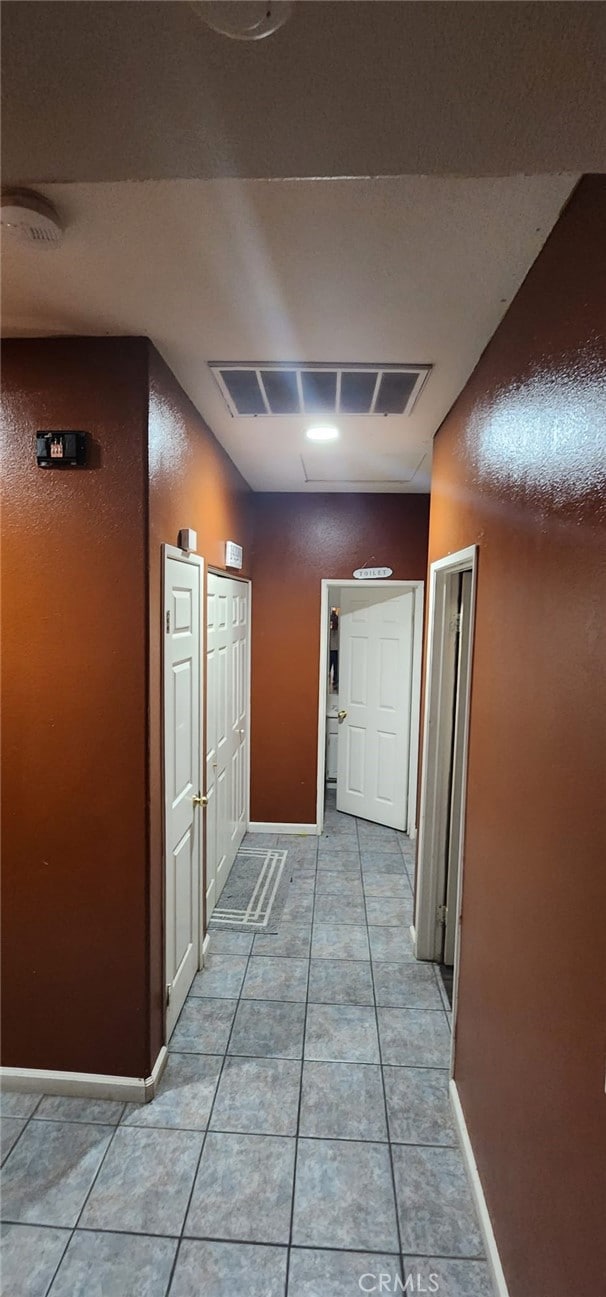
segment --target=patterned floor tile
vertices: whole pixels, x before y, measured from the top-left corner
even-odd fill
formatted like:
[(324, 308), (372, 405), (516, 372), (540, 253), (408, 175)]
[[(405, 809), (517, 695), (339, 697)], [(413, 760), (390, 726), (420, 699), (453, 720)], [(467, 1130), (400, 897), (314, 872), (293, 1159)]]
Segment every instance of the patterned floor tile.
[(346, 1063), (330, 1063), (305, 1061), (303, 1071), (300, 1126), (301, 1136), (335, 1139), (351, 1139), (363, 1141), (385, 1141), (387, 1137), (381, 1069), (377, 1066)]
[(182, 1242), (169, 1297), (222, 1297), (284, 1297), (285, 1290), (287, 1257), (287, 1247), (190, 1240), (186, 1239)]
[(388, 1146), (380, 1143), (299, 1139), (298, 1147), (293, 1226), (293, 1244), (321, 1248), (366, 1249), (396, 1251), (399, 1245)]
[(117, 1130), (110, 1149), (89, 1197), (80, 1222), (82, 1228), (150, 1234), (178, 1235), (182, 1227), (202, 1145), (203, 1135), (190, 1131), (122, 1127)]
[(29, 1225), (3, 1225), (1, 1229), (0, 1256), (0, 1273), (2, 1277), (2, 1290), (6, 1297), (45, 1297), (71, 1235), (70, 1230)]
[(234, 1056), (226, 1059), (212, 1114), (211, 1128), (225, 1132), (288, 1135), (296, 1134), (300, 1090), (301, 1068), (299, 1061), (273, 1058), (249, 1058)]
[(177, 1248), (177, 1240), (113, 1233), (99, 1233), (77, 1230), (72, 1237), (50, 1292), (50, 1297), (115, 1297), (122, 1293), (132, 1297), (165, 1297)]
[(114, 1131), (114, 1127), (77, 1123), (39, 1122), (33, 1118), (10, 1153), (3, 1170), (2, 1214), (5, 1220), (67, 1227), (75, 1225)]
[(207, 1137), (185, 1226), (185, 1236), (285, 1244), (289, 1241), (296, 1140), (263, 1135), (225, 1134), (210, 1132)]

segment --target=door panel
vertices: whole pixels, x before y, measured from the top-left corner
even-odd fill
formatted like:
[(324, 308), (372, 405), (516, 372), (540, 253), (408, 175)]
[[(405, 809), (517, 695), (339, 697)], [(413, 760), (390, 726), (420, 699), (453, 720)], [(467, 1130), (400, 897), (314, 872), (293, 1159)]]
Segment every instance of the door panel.
[(414, 610), (414, 592), (398, 593), (383, 589), (343, 589), (341, 593), (339, 705), (347, 713), (339, 726), (338, 748), (337, 809), (403, 830), (407, 824)]
[(167, 996), (166, 1037), (169, 1038), (199, 964), (201, 841), (200, 810), (192, 801), (201, 791), (201, 731), (200, 608), (201, 568), (199, 564), (166, 556), (164, 567), (164, 771), (165, 797), (165, 955)]
[(218, 901), (246, 828), (248, 777), (248, 671), (249, 649), (248, 587), (243, 582), (210, 573), (208, 580), (207, 647), (207, 730), (206, 789), (210, 808), (212, 799), (214, 810), (207, 818), (207, 857), (206, 901), (208, 918)]

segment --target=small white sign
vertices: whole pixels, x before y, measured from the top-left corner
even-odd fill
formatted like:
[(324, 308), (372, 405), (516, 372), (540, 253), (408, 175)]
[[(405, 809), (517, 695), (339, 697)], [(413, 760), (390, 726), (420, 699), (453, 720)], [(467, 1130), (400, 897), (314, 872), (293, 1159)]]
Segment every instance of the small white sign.
[(353, 577), (360, 580), (381, 579), (390, 578), (393, 574), (393, 570), (389, 567), (370, 567), (356, 569), (353, 573)]
[(225, 547), (225, 567), (240, 570), (243, 564), (243, 552), (242, 547), (232, 541), (227, 541)]

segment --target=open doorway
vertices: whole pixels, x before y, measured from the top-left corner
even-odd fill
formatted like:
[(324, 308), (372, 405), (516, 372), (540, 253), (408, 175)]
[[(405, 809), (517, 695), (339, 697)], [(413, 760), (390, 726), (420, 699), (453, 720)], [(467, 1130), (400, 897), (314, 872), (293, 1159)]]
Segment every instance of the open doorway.
[(466, 777), (477, 553), (475, 546), (433, 563), (430, 569), (425, 707), (415, 924), (415, 951), (417, 958), (437, 962), (454, 1014), (459, 959)]
[(352, 815), (407, 832), (413, 838), (415, 834), (416, 795), (423, 595), (423, 583), (398, 581), (322, 581), (322, 597), (319, 694), (317, 822), (321, 833), (326, 803)]

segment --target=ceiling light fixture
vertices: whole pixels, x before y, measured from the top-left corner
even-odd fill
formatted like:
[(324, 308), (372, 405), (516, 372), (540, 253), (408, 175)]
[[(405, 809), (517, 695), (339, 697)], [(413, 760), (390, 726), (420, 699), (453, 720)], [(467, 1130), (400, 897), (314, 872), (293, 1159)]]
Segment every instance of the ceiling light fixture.
[(308, 439), (314, 441), (331, 441), (337, 439), (340, 435), (337, 427), (330, 425), (323, 425), (309, 428), (306, 433)]

